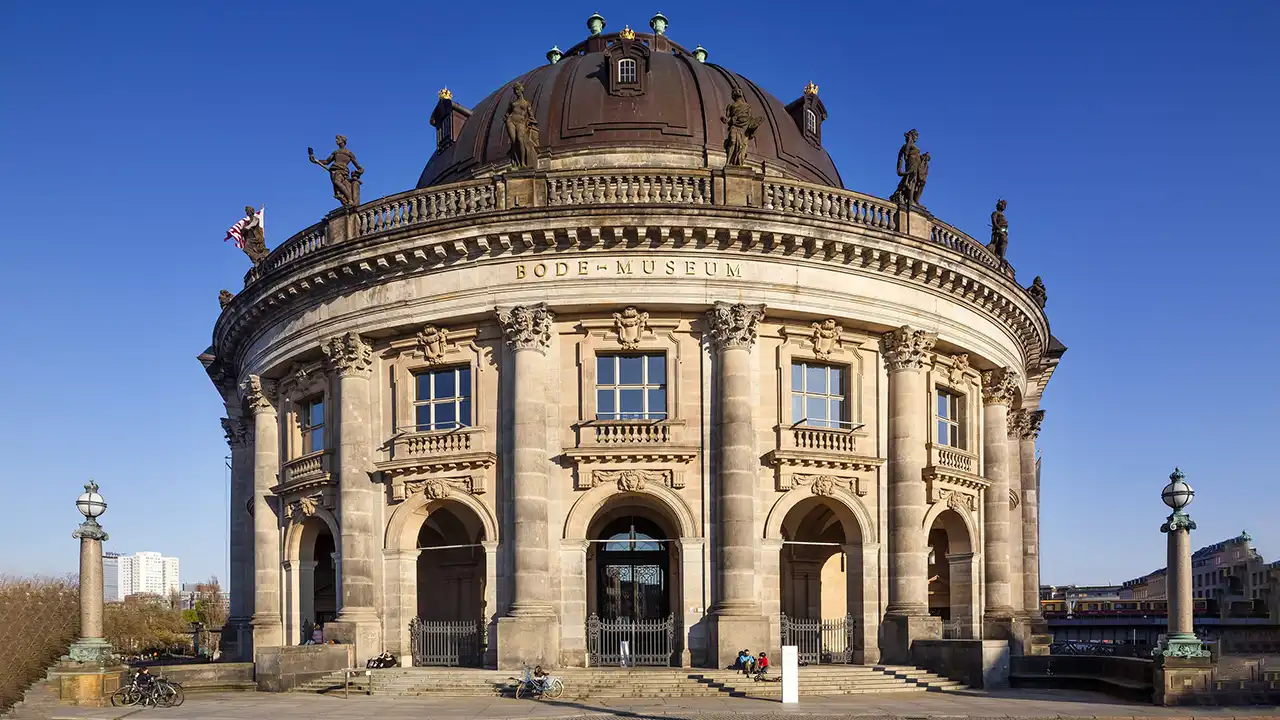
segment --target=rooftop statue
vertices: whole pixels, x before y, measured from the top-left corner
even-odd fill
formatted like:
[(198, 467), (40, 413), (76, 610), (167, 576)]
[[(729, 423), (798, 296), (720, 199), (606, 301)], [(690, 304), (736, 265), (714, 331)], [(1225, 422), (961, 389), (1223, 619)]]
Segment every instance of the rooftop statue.
[[(323, 161), (317, 159), (312, 148), (308, 147), (308, 153), (310, 161), (329, 171), (333, 188), (334, 198), (338, 200), (343, 207), (352, 207), (360, 204), (360, 188), (363, 169), (357, 161), (354, 153), (346, 148), (347, 138), (340, 134), (335, 137), (337, 148)], [(354, 170), (349, 171), (349, 166), (354, 166)]]
[(536, 166), (537, 152), (540, 141), (538, 129), (531, 105), (524, 95), (524, 87), (522, 83), (515, 83), (513, 90), (514, 96), (507, 108), (504, 119), (508, 137), (511, 142), (510, 157), (514, 167), (518, 169), (530, 168)]
[(1042, 309), (1047, 305), (1047, 294), (1045, 286), (1040, 276), (1036, 276), (1031, 286), (1026, 289), (1031, 296)]
[(1004, 260), (1008, 245), (1008, 223), (1004, 213), (1008, 203), (1003, 199), (999, 199), (995, 210), (991, 216), (991, 240), (987, 247), (999, 257)]
[(243, 251), (250, 259), (255, 267), (262, 262), (269, 256), (270, 252), (266, 245), (263, 225), (255, 209), (251, 206), (245, 206), (246, 217), (240, 230)]
[(898, 153), (895, 169), (900, 179), (898, 186), (890, 199), (900, 205), (919, 205), (924, 183), (927, 177), (927, 168), (928, 160), (923, 157), (916, 145), (919, 135), (917, 130), (913, 129), (904, 134), (905, 141)]
[(726, 106), (725, 114), (720, 120), (728, 126), (728, 136), (726, 140), (727, 166), (746, 166), (748, 145), (761, 123), (762, 119), (751, 114), (751, 109), (740, 88), (735, 87), (732, 92), (732, 102)]
[(219, 298), (220, 308), (225, 308), (233, 300), (234, 296), (229, 290), (224, 289), (219, 292)]

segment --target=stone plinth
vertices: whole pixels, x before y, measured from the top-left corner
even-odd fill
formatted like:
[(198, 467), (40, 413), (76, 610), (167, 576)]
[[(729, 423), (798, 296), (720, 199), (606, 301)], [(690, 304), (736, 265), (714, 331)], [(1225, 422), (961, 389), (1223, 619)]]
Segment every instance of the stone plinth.
[(883, 628), (882, 652), (883, 662), (891, 664), (912, 664), (913, 646), (919, 641), (938, 640), (942, 639), (942, 620), (937, 617), (925, 615), (887, 615), (884, 619)]
[(913, 643), (911, 663), (930, 671), (964, 683), (974, 688), (997, 689), (1009, 687), (1011, 660), (1008, 642), (989, 640), (921, 640)]
[(255, 658), (255, 677), (260, 691), (281, 692), (286, 691), (312, 680), (321, 678), (335, 671), (356, 666), (355, 646), (326, 644), (261, 648), (257, 652)]
[(758, 654), (761, 650), (772, 653), (776, 651), (778, 638), (770, 633), (769, 620), (763, 616), (741, 616), (719, 615), (714, 617), (715, 625), (715, 668), (725, 668), (733, 665), (742, 649), (748, 649), (754, 654)]
[(512, 616), (499, 618), (497, 625), (497, 663), (499, 669), (513, 670), (540, 665), (546, 668), (556, 667), (560, 658), (560, 624), (558, 618), (551, 616)]
[(56, 665), (49, 675), (50, 680), (56, 689), (58, 698), (62, 702), (77, 706), (98, 707), (109, 705), (109, 698), (120, 687), (121, 679), (127, 668), (113, 664), (83, 663), (67, 660)]
[(1200, 699), (1210, 697), (1213, 689), (1214, 664), (1211, 657), (1181, 658), (1157, 656), (1154, 675), (1154, 703), (1163, 706), (1202, 704)]

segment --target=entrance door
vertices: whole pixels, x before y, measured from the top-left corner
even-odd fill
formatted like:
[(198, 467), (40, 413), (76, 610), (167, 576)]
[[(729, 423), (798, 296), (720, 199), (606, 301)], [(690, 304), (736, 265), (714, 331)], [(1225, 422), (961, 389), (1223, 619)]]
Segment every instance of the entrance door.
[(627, 526), (625, 530), (617, 529), (606, 535), (596, 563), (598, 569), (597, 600), (598, 615), (605, 620), (650, 620), (665, 619), (670, 613), (669, 586), (669, 554), (663, 542), (658, 541), (645, 525), (650, 524), (639, 518), (626, 518)]

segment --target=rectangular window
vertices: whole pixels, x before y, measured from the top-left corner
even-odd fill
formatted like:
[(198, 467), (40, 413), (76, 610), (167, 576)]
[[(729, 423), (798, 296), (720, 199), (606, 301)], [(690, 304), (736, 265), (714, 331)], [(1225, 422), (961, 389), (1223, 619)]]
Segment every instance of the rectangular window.
[(665, 420), (668, 416), (666, 404), (666, 368), (665, 353), (638, 355), (597, 355), (596, 372), (596, 418), (600, 420)]
[(633, 59), (621, 59), (618, 64), (618, 79), (620, 83), (637, 83), (637, 62)]
[(951, 446), (960, 449), (964, 449), (966, 440), (963, 420), (964, 396), (938, 386), (936, 390), (937, 398), (937, 412), (936, 417), (938, 444)]
[(301, 419), (300, 426), (302, 438), (302, 454), (310, 454), (324, 449), (324, 403), (323, 398), (317, 398), (301, 404)]
[(468, 365), (421, 372), (415, 375), (416, 389), (414, 406), (415, 414), (415, 427), (418, 432), (448, 430), (472, 426), (471, 397), (471, 369)]
[(791, 385), (792, 423), (811, 426), (837, 429), (849, 426), (846, 396), (846, 374), (845, 368), (797, 361), (792, 364)]

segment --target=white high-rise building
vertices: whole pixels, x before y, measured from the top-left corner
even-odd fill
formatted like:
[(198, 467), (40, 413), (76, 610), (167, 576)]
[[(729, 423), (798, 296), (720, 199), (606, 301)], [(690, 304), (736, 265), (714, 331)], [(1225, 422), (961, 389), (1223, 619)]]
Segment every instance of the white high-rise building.
[(140, 552), (132, 555), (122, 555), (115, 553), (104, 553), (104, 601), (123, 601), (127, 596), (142, 593), (159, 595), (166, 598), (180, 590), (179, 573), (179, 558), (166, 557), (156, 552)]

